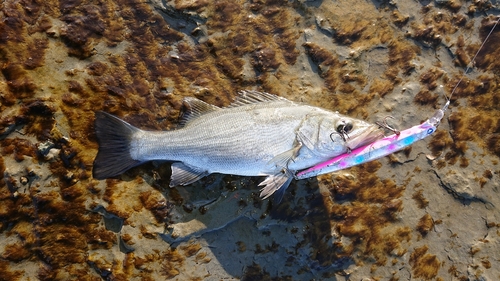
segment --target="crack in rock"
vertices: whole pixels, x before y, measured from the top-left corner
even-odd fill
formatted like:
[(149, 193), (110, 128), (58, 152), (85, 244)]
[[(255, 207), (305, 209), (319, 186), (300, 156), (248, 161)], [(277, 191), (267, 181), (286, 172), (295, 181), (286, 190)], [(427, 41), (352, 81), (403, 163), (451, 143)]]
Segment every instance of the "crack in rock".
[(485, 199), (477, 196), (473, 193), (473, 189), (472, 189), (468, 180), (460, 175), (456, 174), (452, 177), (447, 176), (446, 183), (441, 176), (434, 168), (430, 170), (435, 174), (439, 181), (439, 185), (443, 188), (449, 193), (452, 194), (455, 199), (459, 200), (462, 204), (467, 205), (473, 202), (479, 202), (485, 204), (489, 206), (493, 206), (493, 204)]

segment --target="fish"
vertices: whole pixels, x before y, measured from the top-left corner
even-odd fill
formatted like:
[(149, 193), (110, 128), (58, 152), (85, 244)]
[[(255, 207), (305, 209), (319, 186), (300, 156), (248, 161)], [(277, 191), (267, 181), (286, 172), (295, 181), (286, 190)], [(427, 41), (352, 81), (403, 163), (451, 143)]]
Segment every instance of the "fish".
[(291, 101), (282, 97), (267, 93), (249, 90), (239, 92), (233, 103), (223, 109), (192, 97), (184, 98), (183, 102), (186, 109), (180, 120), (178, 129), (165, 131), (148, 131), (137, 128), (115, 116), (102, 111), (95, 112), (95, 131), (99, 147), (93, 166), (93, 177), (98, 180), (118, 176), (133, 167), (152, 160), (165, 160), (171, 162), (171, 172), (170, 187), (190, 184), (212, 173), (228, 174), (242, 176), (267, 176), (260, 184), (260, 198), (265, 199), (275, 194), (274, 198), (278, 203), (282, 199), (285, 191), (294, 177), (296, 171), (304, 169), (382, 138), (384, 133), (377, 125), (321, 108)]

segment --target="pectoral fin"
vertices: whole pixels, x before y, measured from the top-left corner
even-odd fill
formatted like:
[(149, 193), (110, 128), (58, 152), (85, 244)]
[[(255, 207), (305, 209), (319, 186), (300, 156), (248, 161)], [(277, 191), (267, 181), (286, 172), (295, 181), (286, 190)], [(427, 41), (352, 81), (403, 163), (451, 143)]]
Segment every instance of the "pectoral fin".
[(293, 177), (289, 171), (283, 171), (283, 172), (273, 175), (268, 176), (264, 181), (259, 184), (259, 186), (263, 186), (260, 193), (260, 196), (262, 199), (266, 199), (275, 193), (275, 202), (277, 203), (281, 202), (285, 191), (291, 182)]
[(204, 177), (209, 174), (206, 170), (199, 169), (199, 168), (186, 165), (181, 162), (175, 162), (177, 163), (172, 163), (171, 168), (172, 173), (170, 182), (169, 186), (171, 187), (179, 185), (187, 185), (192, 183)]
[(302, 146), (302, 144), (301, 143), (297, 143), (293, 148), (277, 155), (268, 162), (268, 165), (273, 165), (276, 167), (280, 168), (287, 169), (288, 167), (289, 162), (294, 160), (298, 154), (299, 151)]
[[(305, 126), (308, 125), (307, 123), (302, 125), (296, 132), (296, 137), (297, 141), (301, 143), (307, 147), (308, 149), (312, 150), (315, 148), (315, 144), (314, 144), (318, 137), (318, 131), (316, 127), (310, 126)], [(311, 117), (307, 120), (312, 119)]]

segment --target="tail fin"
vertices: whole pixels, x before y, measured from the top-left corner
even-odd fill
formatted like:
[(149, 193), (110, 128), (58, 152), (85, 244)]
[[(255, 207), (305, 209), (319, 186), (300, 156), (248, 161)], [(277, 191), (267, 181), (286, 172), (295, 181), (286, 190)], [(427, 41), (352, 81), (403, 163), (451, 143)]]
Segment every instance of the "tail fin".
[(99, 111), (95, 113), (95, 130), (99, 145), (99, 150), (93, 164), (93, 177), (96, 179), (104, 179), (118, 175), (133, 167), (138, 165), (143, 162), (131, 158), (130, 153), (130, 141), (133, 134), (139, 130), (128, 123), (110, 114)]

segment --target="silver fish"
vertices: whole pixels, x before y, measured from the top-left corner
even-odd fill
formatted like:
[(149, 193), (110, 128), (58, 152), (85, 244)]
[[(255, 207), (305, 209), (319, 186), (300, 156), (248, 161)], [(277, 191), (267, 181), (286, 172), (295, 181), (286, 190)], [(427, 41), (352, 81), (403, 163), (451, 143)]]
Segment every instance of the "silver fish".
[(316, 107), (290, 101), (284, 98), (269, 94), (255, 91), (242, 91), (229, 107), (220, 108), (194, 98), (185, 98), (184, 103), (188, 109), (181, 119), (182, 128), (170, 131), (146, 131), (139, 129), (116, 117), (104, 112), (96, 112), (95, 127), (99, 150), (94, 162), (93, 175), (97, 180), (119, 175), (130, 168), (150, 160), (167, 160), (173, 162), (171, 166), (172, 172), (170, 186), (185, 185), (192, 183), (211, 173), (219, 173), (246, 176), (268, 176), (265, 180), (258, 185), (262, 187), (260, 195), (263, 200), (274, 194), (277, 201), (281, 200), (296, 171), (307, 168), (358, 147), (372, 142), (383, 137), (383, 133), (376, 125)]

